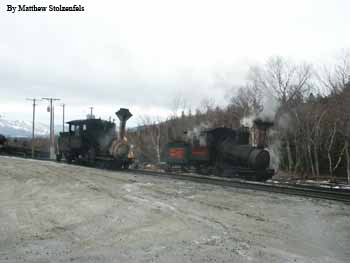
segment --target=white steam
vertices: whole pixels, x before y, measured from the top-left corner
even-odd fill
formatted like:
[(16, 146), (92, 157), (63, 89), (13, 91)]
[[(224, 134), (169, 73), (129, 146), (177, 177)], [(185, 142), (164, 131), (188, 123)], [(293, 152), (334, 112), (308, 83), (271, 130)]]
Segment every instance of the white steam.
[(262, 101), (263, 110), (257, 114), (252, 114), (248, 116), (243, 117), (241, 120), (241, 125), (251, 128), (253, 127), (255, 118), (256, 119), (260, 119), (263, 121), (274, 122), (275, 120), (276, 113), (279, 107), (279, 102), (273, 97), (266, 94), (263, 98)]
[[(265, 94), (262, 99), (263, 109), (260, 113), (247, 116), (241, 119), (241, 125), (251, 128), (253, 128), (255, 119), (261, 119), (262, 121), (275, 122), (276, 116), (277, 111), (280, 105), (278, 101), (273, 97), (267, 94)], [(285, 118), (280, 118), (282, 122), (281, 124), (279, 120), (273, 127), (268, 130), (268, 145), (266, 149), (270, 154), (270, 167), (276, 171), (278, 171), (280, 162), (280, 147), (281, 143), (276, 129), (276, 124), (279, 126), (283, 124), (283, 127), (288, 127), (289, 119)]]
[(241, 122), (241, 125), (247, 127), (252, 128), (253, 126), (253, 121), (257, 118), (256, 115), (252, 115), (242, 118), (240, 122)]
[(188, 130), (187, 132), (187, 136), (188, 140), (192, 140), (193, 137), (199, 138), (202, 131), (203, 131), (211, 127), (211, 125), (210, 124), (206, 122), (203, 122), (193, 128), (192, 130)]
[(272, 121), (272, 123), (275, 119), (276, 113), (280, 105), (278, 101), (272, 96), (267, 94), (264, 95), (262, 102), (263, 106), (263, 110), (255, 117), (262, 119), (264, 121)]

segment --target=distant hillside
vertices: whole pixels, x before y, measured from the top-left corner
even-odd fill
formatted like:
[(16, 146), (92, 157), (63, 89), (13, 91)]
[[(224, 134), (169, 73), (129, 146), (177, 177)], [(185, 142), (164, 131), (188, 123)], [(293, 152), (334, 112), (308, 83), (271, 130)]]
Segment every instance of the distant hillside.
[[(2, 134), (6, 136), (17, 137), (30, 137), (32, 134), (32, 122), (13, 120), (8, 120), (0, 118), (0, 134)], [(49, 133), (49, 125), (47, 125), (42, 123), (36, 122), (35, 125), (35, 134), (38, 136), (47, 136)], [(55, 132), (58, 132), (57, 128)]]

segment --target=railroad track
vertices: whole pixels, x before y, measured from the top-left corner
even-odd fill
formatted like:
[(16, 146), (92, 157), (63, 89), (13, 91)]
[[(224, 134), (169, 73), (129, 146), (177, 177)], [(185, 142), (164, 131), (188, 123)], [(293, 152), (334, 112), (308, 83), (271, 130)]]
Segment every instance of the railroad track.
[(169, 178), (200, 183), (218, 185), (228, 187), (232, 187), (252, 190), (269, 192), (278, 193), (323, 199), (329, 200), (338, 201), (350, 204), (350, 191), (344, 189), (324, 188), (312, 186), (299, 186), (282, 184), (254, 182), (250, 181), (239, 180), (228, 178), (221, 178), (215, 177), (201, 176), (189, 174), (178, 174), (159, 172), (154, 171), (140, 170), (130, 169), (124, 172), (137, 174), (141, 174), (153, 176)]
[[(168, 178), (199, 183), (217, 185), (227, 187), (232, 187), (244, 189), (277, 193), (323, 199), (343, 202), (349, 204), (350, 204), (350, 190), (329, 188), (325, 188), (314, 186), (301, 185), (299, 186), (287, 184), (266, 183), (249, 181), (229, 178), (208, 176), (189, 174), (183, 174), (169, 173), (145, 170), (131, 169), (126, 170), (118, 170), (119, 172), (123, 172), (153, 176), (164, 178)], [(40, 159), (44, 160), (51, 161), (45, 158)]]

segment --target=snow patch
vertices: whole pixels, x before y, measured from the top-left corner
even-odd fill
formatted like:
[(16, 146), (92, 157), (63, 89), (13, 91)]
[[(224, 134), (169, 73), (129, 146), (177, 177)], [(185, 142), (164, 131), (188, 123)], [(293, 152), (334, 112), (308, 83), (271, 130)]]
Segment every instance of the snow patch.
[[(32, 122), (25, 121), (11, 120), (5, 120), (7, 119), (0, 118), (0, 133), (5, 135), (8, 136), (13, 136), (24, 137), (31, 136), (32, 130)], [(43, 136), (47, 136), (49, 133), (49, 126), (45, 124), (36, 121), (35, 126), (35, 131), (36, 135)]]

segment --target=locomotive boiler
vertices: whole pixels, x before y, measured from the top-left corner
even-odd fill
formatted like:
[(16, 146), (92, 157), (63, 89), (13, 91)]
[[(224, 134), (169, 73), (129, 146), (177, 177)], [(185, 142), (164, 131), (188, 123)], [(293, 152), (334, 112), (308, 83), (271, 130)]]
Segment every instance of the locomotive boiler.
[(167, 171), (173, 171), (178, 169), (185, 170), (191, 170), (193, 167), (198, 173), (205, 174), (213, 174), (217, 176), (234, 177), (263, 181), (272, 177), (274, 173), (274, 169), (269, 169), (270, 159), (270, 155), (266, 148), (266, 141), (267, 129), (272, 126), (272, 122), (267, 122), (257, 119), (254, 123), (255, 132), (254, 134), (255, 144), (251, 143), (251, 134), (248, 128), (244, 127), (236, 129), (226, 128), (222, 127), (210, 129), (203, 131), (199, 135), (192, 135), (189, 140), (180, 140), (171, 142), (166, 145), (166, 155)]
[(128, 109), (121, 108), (116, 114), (120, 121), (119, 137), (117, 134), (115, 124), (114, 122), (98, 119), (90, 118), (83, 120), (75, 120), (68, 122), (69, 128), (68, 132), (61, 132), (58, 141), (56, 158), (59, 162), (63, 156), (68, 163), (75, 162), (81, 162), (93, 165), (101, 164), (105, 166), (116, 168), (128, 168), (134, 159), (132, 151), (125, 135), (125, 128), (127, 120), (132, 116)]

